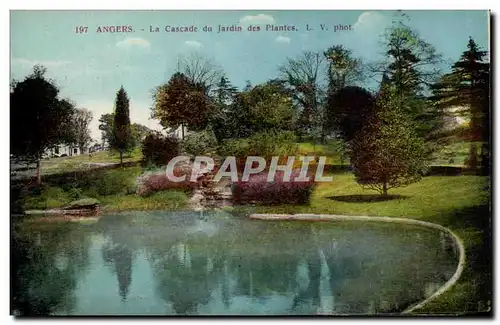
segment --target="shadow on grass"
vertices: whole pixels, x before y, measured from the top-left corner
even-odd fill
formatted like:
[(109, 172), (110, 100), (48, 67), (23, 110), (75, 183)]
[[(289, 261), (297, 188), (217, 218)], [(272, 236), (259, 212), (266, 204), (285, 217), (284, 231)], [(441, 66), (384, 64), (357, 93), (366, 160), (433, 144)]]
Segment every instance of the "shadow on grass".
[(409, 197), (401, 195), (389, 195), (385, 196), (376, 194), (366, 194), (364, 195), (349, 195), (331, 196), (326, 198), (336, 201), (344, 202), (361, 203), (380, 202), (387, 201), (405, 199)]
[(493, 251), (492, 224), (490, 208), (488, 204), (482, 204), (461, 209), (457, 209), (451, 212), (440, 216), (441, 220), (440, 224), (447, 226), (455, 230), (460, 230), (459, 236), (463, 239), (466, 247), (466, 265), (463, 273), (456, 288), (451, 290), (457, 293), (448, 297), (443, 300), (437, 299), (436, 303), (431, 303), (429, 307), (434, 311), (441, 312), (452, 312), (457, 311), (469, 314), (486, 315), (492, 315), (491, 307), (493, 280), (493, 267), (492, 263)]
[(483, 231), (484, 232), (491, 232), (491, 213), (490, 208), (488, 204), (481, 204), (459, 209), (457, 209), (442, 215), (443, 220), (445, 225), (450, 226), (454, 228), (466, 228), (473, 227)]

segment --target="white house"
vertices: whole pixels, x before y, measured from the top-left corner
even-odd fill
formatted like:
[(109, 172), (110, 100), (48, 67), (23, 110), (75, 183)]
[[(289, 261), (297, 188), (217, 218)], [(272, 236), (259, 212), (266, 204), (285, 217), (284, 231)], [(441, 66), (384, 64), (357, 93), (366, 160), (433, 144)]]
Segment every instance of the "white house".
[(59, 156), (59, 157), (63, 155), (68, 156), (77, 156), (83, 154), (88, 153), (88, 149), (81, 153), (79, 148), (61, 144), (53, 148), (46, 151), (44, 155), (44, 156), (49, 157)]

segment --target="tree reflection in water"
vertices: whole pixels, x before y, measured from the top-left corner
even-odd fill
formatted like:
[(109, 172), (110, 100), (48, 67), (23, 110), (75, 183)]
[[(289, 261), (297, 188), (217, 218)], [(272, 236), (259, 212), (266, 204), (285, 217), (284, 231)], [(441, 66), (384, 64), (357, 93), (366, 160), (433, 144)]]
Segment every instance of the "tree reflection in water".
[(113, 218), (104, 218), (100, 228), (108, 240), (102, 247), (102, 257), (104, 262), (111, 268), (112, 272), (116, 275), (118, 284), (118, 291), (122, 301), (126, 302), (132, 280), (132, 268), (134, 261), (134, 252), (138, 244), (136, 239), (142, 235), (139, 228), (134, 225), (134, 218), (131, 216), (120, 216), (120, 220)]
[[(80, 229), (81, 225), (70, 223), (59, 223), (27, 226), (29, 225), (13, 224), (14, 229), (11, 234), (11, 306), (13, 314), (28, 316), (45, 316), (55, 314), (70, 314), (75, 305), (76, 299), (74, 294), (78, 281), (87, 270), (89, 265), (89, 247), (90, 243), (88, 234)], [(46, 231), (48, 227), (51, 231)]]
[[(172, 215), (135, 213), (102, 218), (87, 230), (78, 224), (62, 225), (50, 225), (50, 229), (31, 228), (13, 231), (11, 270), (12, 274), (13, 309), (24, 315), (40, 315), (95, 312), (142, 314), (215, 314), (252, 315), (261, 314), (378, 313), (399, 310), (423, 296), (431, 294), (439, 284), (449, 278), (443, 275), (454, 270), (456, 259), (447, 255), (448, 262), (441, 261), (443, 248), (438, 234), (423, 230), (413, 233), (413, 229), (397, 227), (402, 234), (394, 231), (394, 226), (368, 226), (363, 230), (359, 224), (324, 225), (295, 222), (264, 222), (230, 219), (217, 219), (216, 215), (201, 221), (194, 215), (176, 213)], [(109, 292), (100, 292), (96, 281), (108, 279), (109, 273), (103, 266), (103, 262), (116, 278)], [(92, 244), (101, 255), (88, 261), (90, 235), (94, 238)], [(93, 263), (91, 272), (87, 278), (82, 276), (88, 263)], [(79, 293), (83, 297), (75, 297), (74, 291), (81, 280)], [(110, 303), (105, 306), (99, 305), (93, 298)], [(135, 284), (132, 292), (132, 280)]]

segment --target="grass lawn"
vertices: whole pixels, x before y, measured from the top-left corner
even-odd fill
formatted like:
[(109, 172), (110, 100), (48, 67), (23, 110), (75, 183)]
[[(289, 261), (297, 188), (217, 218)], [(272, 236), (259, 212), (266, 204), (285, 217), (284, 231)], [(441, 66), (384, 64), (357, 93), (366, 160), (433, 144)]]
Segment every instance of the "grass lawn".
[[(114, 163), (119, 163), (120, 159), (119, 154), (115, 152), (104, 151), (93, 153), (91, 157), (87, 154), (75, 156), (62, 157), (46, 159), (42, 160), (41, 167), (41, 171), (42, 175), (52, 174), (71, 171), (82, 170), (93, 168), (91, 164)], [(129, 154), (124, 155), (123, 162), (136, 162), (142, 160), (142, 154), (139, 147)]]
[(170, 191), (163, 191), (155, 193), (147, 197), (142, 197), (134, 194), (130, 195), (111, 195), (98, 198), (103, 206), (102, 212), (106, 213), (132, 210), (137, 211), (169, 210), (174, 210), (182, 208), (186, 206), (188, 199), (187, 194), (181, 191), (168, 190)]
[[(456, 141), (458, 142), (453, 142), (448, 145), (444, 146), (439, 152), (435, 153), (434, 158), (434, 164), (439, 165), (455, 165), (462, 166), (468, 156), (471, 144), (471, 142), (465, 141)], [(481, 142), (476, 142), (477, 149), (479, 150), (482, 144)]]
[(351, 215), (364, 215), (398, 217), (406, 217), (428, 221), (448, 227), (457, 233), (462, 239), (466, 247), (467, 265), (458, 283), (423, 309), (414, 312), (416, 313), (469, 313), (487, 310), (491, 299), (491, 281), (489, 275), (491, 271), (491, 231), (489, 207), (489, 192), (487, 188), (487, 178), (478, 176), (428, 176), (419, 182), (404, 188), (390, 190), (389, 194), (397, 197), (387, 201), (377, 201), (377, 192), (362, 189), (355, 181), (352, 173), (334, 174), (333, 182), (321, 184), (313, 191), (309, 205), (239, 206), (232, 208), (234, 213), (246, 215), (250, 213), (317, 213)]
[(188, 194), (180, 191), (166, 191), (158, 192), (146, 197), (142, 197), (135, 194), (134, 184), (137, 177), (144, 171), (139, 167), (126, 167), (122, 169), (118, 168), (104, 171), (100, 174), (91, 176), (87, 179), (82, 179), (78, 180), (74, 183), (69, 182), (66, 184), (46, 184), (40, 189), (35, 189), (21, 198), (23, 206), (25, 210), (32, 210), (59, 208), (66, 206), (72, 201), (83, 198), (95, 198), (100, 202), (101, 210), (106, 213), (111, 212), (134, 210), (173, 210), (182, 208), (187, 204), (188, 198)]
[[(442, 147), (439, 151), (434, 154), (433, 158), (432, 165), (449, 166), (464, 166), (464, 163), (469, 153), (470, 146), (471, 142), (462, 140), (458, 140)], [(301, 142), (297, 143), (298, 147), (298, 155), (304, 155), (327, 156), (327, 164), (341, 165), (340, 153), (341, 143), (337, 140), (328, 140), (326, 144), (319, 144), (321, 143), (314, 144), (310, 142)], [(343, 164), (348, 164), (349, 160), (348, 157), (345, 157)], [(481, 143), (477, 141), (477, 147), (479, 151)]]
[(326, 144), (322, 144), (318, 143), (314, 144), (310, 142), (301, 142), (297, 143), (298, 149), (297, 155), (301, 155), (305, 156), (309, 155), (320, 156), (327, 156), (326, 163), (328, 164), (339, 165), (343, 163), (346, 164), (348, 163), (348, 159), (346, 156), (343, 162), (341, 160), (340, 150), (341, 146), (341, 142), (337, 140), (328, 140)]

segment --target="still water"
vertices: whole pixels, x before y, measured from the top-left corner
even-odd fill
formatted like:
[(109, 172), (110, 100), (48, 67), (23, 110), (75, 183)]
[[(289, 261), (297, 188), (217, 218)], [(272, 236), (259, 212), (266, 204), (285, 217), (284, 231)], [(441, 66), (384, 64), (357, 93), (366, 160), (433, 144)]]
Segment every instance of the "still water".
[(458, 260), (456, 248), (448, 236), (438, 231), (416, 226), (370, 222), (296, 222), (247, 220), (222, 213), (168, 212), (144, 213), (140, 212), (101, 217), (97, 223), (63, 222), (48, 222), (43, 218), (29, 219), (13, 226), (12, 241), (11, 280), (12, 313), (20, 315), (286, 315), (393, 313), (400, 311), (432, 294), (454, 274)]

